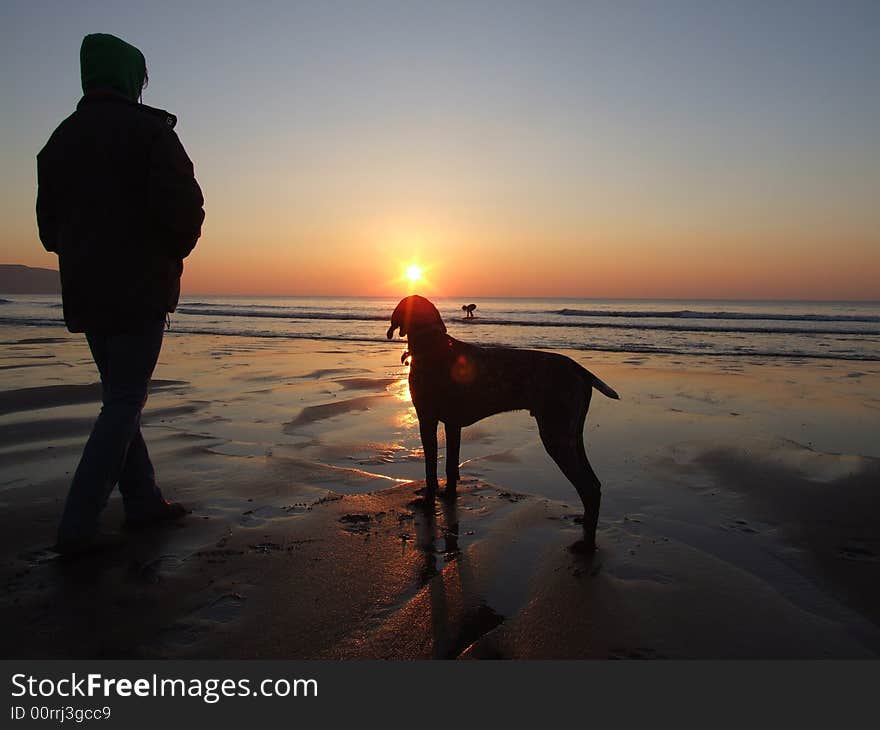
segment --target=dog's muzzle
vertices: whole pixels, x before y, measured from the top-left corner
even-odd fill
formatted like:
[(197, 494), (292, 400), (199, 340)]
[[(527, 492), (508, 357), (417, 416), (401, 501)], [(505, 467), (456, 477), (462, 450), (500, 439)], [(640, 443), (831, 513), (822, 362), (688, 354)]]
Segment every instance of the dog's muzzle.
[(392, 339), (394, 335), (394, 331), (400, 326), (396, 324), (392, 324), (389, 328), (387, 332), (387, 339)]

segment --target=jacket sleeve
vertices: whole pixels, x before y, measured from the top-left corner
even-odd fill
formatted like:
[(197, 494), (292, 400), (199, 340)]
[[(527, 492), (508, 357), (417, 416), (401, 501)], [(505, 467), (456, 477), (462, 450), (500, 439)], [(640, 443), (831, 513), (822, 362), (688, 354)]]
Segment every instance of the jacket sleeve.
[(193, 166), (177, 136), (172, 130), (168, 129), (159, 134), (152, 148), (148, 186), (148, 207), (152, 222), (169, 257), (182, 260), (192, 251), (201, 233), (201, 226), (205, 216), (203, 195), (194, 175)]
[(37, 189), (36, 212), (39, 237), (45, 249), (50, 252), (58, 253), (58, 244), (57, 240), (58, 230), (57, 220), (58, 216), (56, 196), (53, 192), (49, 176), (46, 172), (45, 165), (41, 153), (37, 158)]

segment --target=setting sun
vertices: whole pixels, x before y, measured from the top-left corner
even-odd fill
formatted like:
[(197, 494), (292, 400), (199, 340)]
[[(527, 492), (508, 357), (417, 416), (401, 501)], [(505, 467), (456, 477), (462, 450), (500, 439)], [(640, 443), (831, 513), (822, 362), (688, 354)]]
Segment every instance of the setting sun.
[(420, 266), (413, 264), (408, 267), (405, 274), (410, 283), (416, 283), (422, 279), (423, 274), (423, 270)]

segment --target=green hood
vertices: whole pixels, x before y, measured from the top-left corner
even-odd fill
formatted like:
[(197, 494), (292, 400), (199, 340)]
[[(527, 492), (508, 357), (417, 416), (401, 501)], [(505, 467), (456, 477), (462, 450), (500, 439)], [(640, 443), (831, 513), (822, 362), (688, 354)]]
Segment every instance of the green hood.
[(84, 92), (103, 87), (109, 87), (123, 94), (133, 101), (138, 101), (146, 76), (146, 62), (141, 50), (112, 35), (99, 33), (86, 35), (82, 42), (80, 53), (82, 87)]

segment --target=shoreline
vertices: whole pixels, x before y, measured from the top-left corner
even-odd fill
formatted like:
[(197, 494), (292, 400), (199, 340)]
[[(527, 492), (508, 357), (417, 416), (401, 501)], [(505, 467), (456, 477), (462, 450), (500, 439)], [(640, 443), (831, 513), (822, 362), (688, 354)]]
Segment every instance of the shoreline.
[[(757, 360), (842, 360), (865, 363), (880, 362), (880, 309), (877, 302), (776, 302), (744, 301), (721, 304), (712, 301), (650, 300), (529, 299), (480, 299), (476, 318), (463, 318), (455, 299), (437, 299), (451, 331), (487, 344), (554, 350), (576, 350), (587, 355), (598, 353), (639, 356), (713, 357), (719, 360), (746, 357)], [(172, 318), (175, 333), (216, 335), (284, 340), (320, 340), (345, 343), (381, 344), (382, 324), (397, 301), (380, 298), (243, 297), (235, 300), (198, 297), (193, 301), (184, 300)], [(2, 325), (62, 326), (58, 297), (33, 297), (3, 303), (0, 321)]]
[[(661, 361), (668, 358), (716, 361), (719, 366), (725, 362), (737, 358), (751, 360), (753, 364), (778, 361), (784, 364), (803, 361), (853, 363), (880, 364), (880, 358), (868, 356), (789, 352), (783, 353), (775, 351), (717, 351), (702, 353), (658, 349), (614, 348), (591, 344), (580, 347), (564, 346), (559, 347), (531, 345), (527, 348), (574, 354), (578, 357), (586, 357), (588, 353), (599, 353), (609, 357), (656, 358)], [(208, 330), (172, 330), (166, 333), (166, 337), (219, 337), (235, 339), (250, 338), (259, 340), (287, 342), (321, 342), (382, 347), (386, 345), (382, 338), (336, 337), (305, 334), (220, 332)], [(54, 342), (63, 342), (65, 338), (35, 338), (31, 344), (50, 344)], [(28, 328), (41, 330), (48, 326), (64, 326), (63, 322), (49, 324), (27, 324)], [(793, 330), (768, 330), (765, 334), (794, 333)], [(709, 333), (713, 330), (684, 330), (689, 333)], [(8, 345), (23, 344), (19, 341), (4, 341), (0, 344)], [(10, 326), (0, 319), (0, 327)], [(488, 343), (484, 346), (505, 346), (505, 345)], [(804, 331), (805, 336), (815, 334)], [(830, 331), (819, 334), (832, 334)], [(494, 323), (485, 323), (490, 327)], [(597, 328), (605, 327), (597, 324)], [(843, 332), (850, 335), (855, 333)]]

